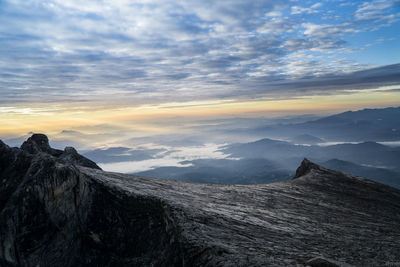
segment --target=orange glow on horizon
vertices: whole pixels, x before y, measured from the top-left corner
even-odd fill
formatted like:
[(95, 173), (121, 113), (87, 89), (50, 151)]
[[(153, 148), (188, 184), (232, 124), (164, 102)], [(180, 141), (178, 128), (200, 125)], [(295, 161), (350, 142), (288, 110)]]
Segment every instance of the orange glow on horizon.
[(0, 135), (21, 135), (31, 131), (55, 134), (63, 130), (81, 126), (89, 126), (106, 124), (116, 126), (127, 131), (136, 131), (146, 133), (163, 133), (172, 131), (166, 125), (158, 126), (157, 122), (165, 119), (184, 118), (188, 120), (229, 117), (252, 117), (261, 116), (268, 117), (299, 114), (326, 114), (372, 107), (400, 106), (400, 92), (380, 90), (367, 90), (365, 91), (357, 91), (351, 94), (314, 96), (282, 100), (216, 100), (175, 103), (165, 103), (154, 105), (145, 105), (134, 107), (116, 107), (93, 104), (80, 108), (81, 103), (58, 104), (54, 107), (46, 110), (38, 108), (41, 104), (32, 104), (28, 107), (24, 106), (6, 107), (0, 108), (0, 118), (1, 122)]

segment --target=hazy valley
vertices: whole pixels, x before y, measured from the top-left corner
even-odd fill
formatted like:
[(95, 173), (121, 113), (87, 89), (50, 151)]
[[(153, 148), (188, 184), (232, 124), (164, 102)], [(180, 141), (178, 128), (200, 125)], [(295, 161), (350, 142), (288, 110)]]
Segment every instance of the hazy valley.
[[(388, 109), (363, 110), (338, 114), (308, 121), (311, 116), (300, 116), (292, 118), (261, 119), (248, 121), (248, 128), (236, 128), (241, 119), (219, 121), (219, 125), (215, 120), (212, 126), (206, 126), (211, 123), (206, 121), (201, 130), (197, 126), (191, 131), (197, 134), (175, 135), (169, 137), (159, 136), (149, 137), (140, 141), (133, 147), (112, 147), (82, 152), (85, 156), (97, 162), (106, 170), (138, 174), (156, 178), (164, 178), (205, 183), (240, 184), (253, 184), (287, 180), (292, 176), (302, 159), (306, 157), (326, 167), (366, 177), (399, 188), (400, 166), (400, 108), (386, 108)], [(218, 143), (226, 135), (226, 140), (232, 140), (232, 144)], [(256, 141), (244, 143), (234, 142), (239, 139)], [(254, 126), (260, 123), (270, 123), (266, 127)], [(269, 136), (270, 131), (275, 133)], [(278, 136), (280, 140), (274, 139)]]

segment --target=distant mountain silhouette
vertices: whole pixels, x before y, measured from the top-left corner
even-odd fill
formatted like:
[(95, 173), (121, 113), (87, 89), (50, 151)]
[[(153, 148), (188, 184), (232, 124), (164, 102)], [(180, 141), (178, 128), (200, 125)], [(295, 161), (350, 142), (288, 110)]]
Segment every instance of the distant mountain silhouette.
[(323, 166), (332, 169), (352, 174), (368, 178), (397, 188), (400, 188), (400, 173), (389, 169), (380, 168), (364, 166), (360, 165), (350, 162), (336, 159), (333, 159), (319, 164)]
[(397, 168), (400, 164), (400, 147), (390, 147), (373, 142), (366, 142), (354, 144), (342, 144), (327, 146), (309, 146), (295, 145), (288, 142), (269, 139), (262, 139), (257, 141), (248, 143), (229, 145), (222, 149), (223, 152), (229, 154), (233, 157), (244, 158), (263, 158), (275, 161), (291, 168), (298, 164), (300, 158), (306, 157), (320, 161), (326, 161), (332, 159), (339, 159), (353, 162), (359, 164), (372, 165), (376, 167), (380, 167)]
[(243, 159), (239, 160), (219, 159), (203, 159), (199, 160), (181, 162), (187, 164), (192, 164), (192, 166), (186, 167), (161, 167), (147, 171), (135, 173), (135, 174), (144, 176), (156, 178), (160, 177), (182, 181), (216, 184), (260, 184), (288, 180), (293, 175), (293, 171), (284, 168), (279, 164), (269, 160), (263, 159)]
[(163, 149), (133, 149), (125, 147), (112, 147), (104, 149), (97, 149), (85, 152), (83, 155), (88, 158), (96, 162), (101, 163), (119, 162), (126, 161), (137, 161), (149, 159), (154, 158), (156, 154), (167, 150)]
[(330, 141), (381, 141), (400, 140), (400, 107), (392, 107), (381, 109), (367, 109), (356, 111), (350, 111), (302, 123), (292, 124), (280, 124), (264, 126), (247, 130), (259, 135), (268, 136), (272, 138), (284, 138), (291, 139), (301, 135), (310, 135)]
[(291, 142), (295, 144), (313, 145), (319, 144), (320, 143), (324, 143), (324, 140), (321, 139), (317, 137), (307, 134), (304, 134), (296, 136), (295, 137), (291, 139)]
[(248, 143), (228, 145), (221, 150), (225, 153), (230, 154), (231, 157), (245, 159), (249, 162), (253, 159), (264, 159), (281, 164), (281, 169), (289, 173), (293, 172), (301, 159), (305, 157), (310, 158), (317, 162), (332, 169), (338, 170), (362, 176), (400, 188), (400, 147), (390, 147), (373, 142), (366, 142), (355, 144), (342, 144), (327, 146), (312, 146), (295, 145), (288, 142), (269, 139), (262, 139), (257, 141)]

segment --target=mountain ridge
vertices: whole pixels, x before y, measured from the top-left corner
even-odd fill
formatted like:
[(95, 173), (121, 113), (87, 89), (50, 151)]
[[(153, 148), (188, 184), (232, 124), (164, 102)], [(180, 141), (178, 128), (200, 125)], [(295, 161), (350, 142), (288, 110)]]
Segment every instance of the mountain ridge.
[(311, 135), (329, 141), (353, 141), (358, 142), (374, 140), (375, 141), (396, 141), (400, 140), (400, 107), (390, 107), (379, 109), (366, 109), (355, 111), (348, 111), (305, 122), (298, 123), (269, 125), (251, 129), (247, 129), (254, 134), (264, 137), (295, 139), (297, 135)]

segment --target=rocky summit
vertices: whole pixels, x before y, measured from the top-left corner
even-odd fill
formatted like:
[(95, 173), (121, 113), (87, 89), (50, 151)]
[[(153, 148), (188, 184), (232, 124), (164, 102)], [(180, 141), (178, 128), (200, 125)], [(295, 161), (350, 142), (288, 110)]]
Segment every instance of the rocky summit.
[(289, 181), (262, 185), (211, 185), (179, 182), (170, 180), (148, 178), (102, 171), (95, 163), (78, 154), (75, 149), (56, 150), (50, 147), (46, 135), (34, 134), (19, 148), (11, 148), (0, 141), (0, 266), (72, 266), (301, 266), (400, 266), (400, 190), (366, 179), (327, 169), (305, 159), (298, 169), (295, 178)]

